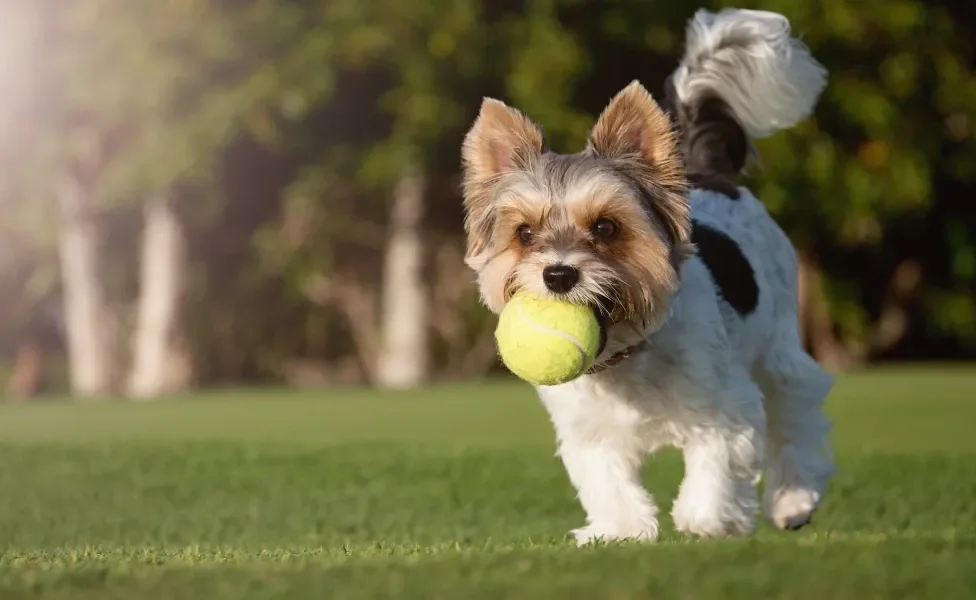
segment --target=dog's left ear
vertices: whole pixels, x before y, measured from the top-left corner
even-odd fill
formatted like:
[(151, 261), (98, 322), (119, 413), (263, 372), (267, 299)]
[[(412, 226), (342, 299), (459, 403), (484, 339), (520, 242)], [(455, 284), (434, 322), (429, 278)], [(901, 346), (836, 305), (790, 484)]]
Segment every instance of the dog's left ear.
[(588, 150), (598, 155), (617, 160), (619, 167), (629, 173), (653, 195), (653, 208), (667, 229), (674, 249), (677, 263), (690, 253), (690, 210), (685, 194), (687, 185), (676, 132), (668, 115), (636, 79), (615, 96), (601, 114), (591, 133)]
[(591, 133), (590, 140), (590, 149), (600, 155), (612, 158), (637, 155), (662, 175), (674, 174), (681, 177), (681, 164), (676, 135), (672, 128), (671, 120), (643, 86), (635, 80), (615, 96), (601, 114)]

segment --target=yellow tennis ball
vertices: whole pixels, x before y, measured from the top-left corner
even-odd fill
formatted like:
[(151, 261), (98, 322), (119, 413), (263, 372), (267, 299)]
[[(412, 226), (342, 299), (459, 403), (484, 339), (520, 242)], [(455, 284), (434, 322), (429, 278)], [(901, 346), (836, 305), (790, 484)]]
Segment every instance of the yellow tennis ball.
[(523, 380), (536, 385), (555, 385), (567, 382), (581, 375), (591, 366), (599, 349), (600, 341), (600, 327), (592, 308), (563, 301), (544, 299), (520, 293), (511, 299), (500, 314), (495, 334), (498, 350), (503, 362), (510, 371)]

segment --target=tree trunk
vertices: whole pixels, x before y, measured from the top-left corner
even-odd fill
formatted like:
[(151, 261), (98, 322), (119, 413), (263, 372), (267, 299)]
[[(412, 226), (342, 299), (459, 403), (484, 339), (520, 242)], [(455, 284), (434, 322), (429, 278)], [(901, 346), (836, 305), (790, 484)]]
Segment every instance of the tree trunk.
[(192, 365), (183, 328), (183, 300), (187, 255), (187, 246), (182, 224), (173, 209), (170, 199), (161, 195), (150, 200), (145, 208), (142, 247), (140, 286), (136, 328), (132, 347), (133, 361), (127, 384), (128, 395), (133, 398), (147, 399), (184, 391), (192, 382)]
[(58, 191), (58, 197), (61, 219), (59, 236), (61, 272), (63, 289), (67, 351), (72, 392), (79, 397), (90, 398), (105, 396), (112, 392), (116, 365), (109, 307), (103, 286), (100, 249), (102, 234), (88, 190), (76, 177), (65, 177)]
[(833, 325), (823, 288), (822, 273), (815, 259), (807, 253), (800, 251), (798, 255), (798, 266), (799, 324), (801, 335), (811, 355), (827, 369), (834, 372), (844, 370), (852, 366), (853, 358), (834, 332)]
[(28, 339), (19, 346), (16, 355), (13, 372), (8, 383), (8, 394), (13, 401), (24, 401), (37, 395), (40, 384), (44, 355), (44, 351), (39, 341), (32, 339)]
[(429, 366), (428, 345), (428, 316), (429, 298), (424, 273), (425, 246), (421, 229), (424, 207), (425, 177), (416, 165), (411, 165), (403, 174), (394, 192), (389, 241), (387, 246), (383, 270), (381, 324), (382, 341), (375, 372), (376, 385), (389, 388), (408, 388), (420, 385), (427, 379)]

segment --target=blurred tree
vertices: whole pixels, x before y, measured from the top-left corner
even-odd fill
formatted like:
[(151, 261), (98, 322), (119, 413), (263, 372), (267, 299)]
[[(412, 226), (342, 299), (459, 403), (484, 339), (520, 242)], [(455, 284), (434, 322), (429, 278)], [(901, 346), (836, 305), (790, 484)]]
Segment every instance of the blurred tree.
[[(54, 122), (58, 78), (54, 73), (57, 53), (46, 44), (59, 31), (42, 3), (30, 4), (20, 3), (6, 8), (4, 25), (7, 57), (4, 73), (5, 89), (11, 91), (12, 102), (4, 107), (2, 120), (6, 132), (0, 152), (7, 176), (4, 183), (6, 202), (20, 201), (11, 211), (11, 216), (23, 219), (15, 227), (28, 223), (39, 226), (38, 237), (47, 229), (36, 216), (48, 203), (36, 200), (43, 195), (57, 200), (56, 209), (62, 216), (60, 243), (69, 350), (77, 366), (72, 375), (73, 386), (84, 395), (98, 395), (108, 392), (112, 380), (111, 331), (102, 288), (98, 276), (97, 222), (88, 207), (88, 193), (82, 181), (85, 175), (83, 166), (73, 164), (56, 173), (50, 172), (41, 178), (32, 171), (49, 157), (56, 144), (77, 146), (85, 140), (64, 136)], [(38, 131), (46, 127), (50, 136), (46, 138)]]
[[(128, 388), (132, 396), (149, 397), (180, 390), (190, 382), (191, 373), (183, 329), (182, 303), (187, 266), (184, 220), (201, 213), (192, 201), (204, 197), (221, 152), (244, 127), (259, 125), (261, 110), (294, 111), (295, 86), (307, 95), (321, 93), (328, 83), (319, 75), (293, 78), (308, 58), (296, 12), (287, 2), (258, 1), (245, 3), (189, 0), (150, 3), (86, 0), (67, 7), (52, 1), (29, 3), (12, 12), (11, 30), (31, 32), (18, 38), (17, 52), (30, 60), (24, 73), (25, 100), (11, 119), (29, 124), (30, 135), (17, 140), (24, 158), (13, 157), (12, 163), (25, 165), (17, 196), (38, 204), (43, 197), (56, 198), (59, 215), (60, 258), (72, 386), (79, 396), (101, 396), (113, 390), (121, 361), (113, 345), (112, 313), (104, 282), (104, 251), (113, 241), (105, 238), (104, 215), (115, 206), (136, 203), (145, 205), (141, 287)], [(284, 41), (289, 43), (286, 57), (276, 51)], [(16, 151), (7, 145), (6, 158)]]
[[(762, 168), (745, 177), (797, 245), (801, 256), (802, 324), (809, 347), (819, 359), (838, 369), (881, 358), (973, 355), (976, 348), (976, 221), (968, 204), (976, 177), (976, 122), (973, 13), (958, 1), (922, 2), (917, 0), (798, 2), (783, 0), (757, 0), (742, 2), (708, 2), (703, 6), (714, 10), (726, 6), (774, 10), (789, 17), (795, 30), (830, 71), (829, 84), (813, 119), (759, 143)], [(565, 0), (558, 5), (559, 20), (569, 44), (550, 40), (541, 50), (527, 43), (521, 63), (524, 80), (552, 76), (534, 61), (550, 52), (549, 65), (567, 64), (566, 57), (578, 56), (581, 67), (571, 74), (572, 105), (593, 116), (604, 106), (608, 96), (636, 77), (657, 92), (681, 55), (684, 24), (700, 6), (624, 0), (599, 4)], [(552, 84), (547, 98), (530, 92), (517, 96), (552, 131), (577, 148), (583, 129), (572, 118), (551, 115), (566, 104), (551, 94), (565, 85)]]
[(974, 14), (957, 1), (871, 0), (855, 4), (833, 0), (805, 5), (769, 0), (756, 5), (790, 15), (795, 29), (830, 71), (830, 82), (814, 119), (759, 145), (765, 166), (757, 181), (761, 196), (801, 249), (806, 337), (817, 357), (839, 368), (888, 356), (923, 357), (934, 352), (948, 355), (976, 345), (976, 221), (965, 197), (971, 195), (976, 178), (976, 73), (973, 69)]
[[(169, 0), (153, 3), (83, 0), (64, 6), (54, 0), (6, 3), (0, 38), (0, 169), (0, 198), (11, 218), (0, 223), (9, 251), (0, 260), (0, 296), (18, 305), (5, 320), (31, 322), (31, 307), (61, 291), (75, 391), (82, 395), (105, 394), (120, 376), (116, 337), (131, 343), (132, 365), (126, 385), (133, 396), (157, 396), (199, 380), (370, 381), (395, 388), (416, 385), (435, 376), (483, 374), (495, 366), (491, 316), (479, 307), (471, 277), (462, 262), (458, 148), (485, 95), (516, 104), (545, 126), (551, 147), (572, 152), (583, 144), (593, 119), (613, 94), (636, 77), (657, 93), (681, 54), (684, 24), (699, 5), (628, 0), (525, 0), (407, 3), (384, 0)], [(968, 204), (976, 171), (976, 83), (973, 72), (973, 16), (961, 2), (752, 0), (736, 5), (782, 11), (832, 74), (815, 118), (759, 144), (764, 168), (747, 178), (801, 249), (804, 335), (817, 357), (838, 367), (888, 357), (950, 356), (976, 349), (976, 224)], [(119, 307), (136, 296), (131, 340)], [(33, 361), (30, 346), (22, 346), (25, 366)]]
[[(481, 76), (477, 64), (482, 60), (485, 31), (476, 2), (433, 2), (422, 5), (393, 2), (362, 3), (354, 0), (327, 3), (320, 14), (321, 26), (336, 38), (336, 63), (354, 85), (340, 86), (337, 95), (311, 121), (329, 137), (309, 154), (318, 157), (289, 191), (285, 220), (291, 212), (302, 215), (329, 213), (319, 222), (324, 231), (290, 250), (304, 257), (295, 284), (318, 303), (336, 307), (346, 315), (362, 368), (374, 383), (386, 387), (414, 387), (430, 376), (430, 332), (433, 312), (457, 313), (458, 306), (439, 306), (432, 311), (431, 255), (438, 239), (428, 207), (443, 196), (445, 168), (438, 168), (446, 138), (450, 137), (451, 171), (456, 171), (456, 156), (465, 100), (472, 98), (464, 88)], [(355, 118), (360, 126), (349, 128), (333, 121)], [(458, 201), (456, 189), (447, 195), (452, 203)], [(451, 172), (446, 181), (455, 182), (456, 174)], [(361, 277), (364, 269), (377, 277)], [(348, 197), (354, 205), (344, 206)]]
[[(628, 0), (597, 4), (571, 0), (538, 0), (522, 2), (471, 4), (478, 24), (457, 37), (431, 35), (426, 50), (405, 34), (413, 26), (429, 32), (437, 20), (422, 24), (424, 11), (376, 4), (376, 14), (351, 2), (340, 9), (348, 20), (338, 47), (346, 68), (360, 71), (372, 83), (353, 95), (334, 98), (334, 120), (350, 119), (360, 126), (338, 143), (346, 162), (322, 159), (335, 166), (328, 177), (316, 162), (315, 173), (293, 188), (291, 208), (305, 217), (318, 197), (350, 198), (350, 214), (339, 201), (325, 204), (328, 235), (315, 236), (316, 259), (298, 261), (305, 273), (332, 273), (330, 277), (302, 279), (320, 301), (342, 305), (357, 339), (361, 364), (370, 365), (383, 353), (383, 313), (417, 314), (400, 298), (401, 284), (373, 287), (383, 270), (405, 274), (360, 248), (395, 248), (390, 211), (398, 164), (411, 147), (398, 140), (413, 140), (426, 160), (427, 185), (449, 181), (443, 173), (457, 170), (457, 149), (483, 95), (499, 96), (525, 110), (544, 125), (552, 147), (571, 152), (582, 145), (592, 120), (612, 94), (636, 77), (657, 92), (681, 55), (685, 22), (699, 6)], [(848, 72), (856, 72), (861, 85), (849, 95), (867, 102), (870, 87), (891, 78), (891, 71), (863, 72), (900, 52), (916, 52), (915, 45), (942, 47), (943, 61), (971, 63), (971, 49), (965, 42), (967, 21), (958, 14), (951, 29), (938, 9), (914, 2), (857, 6), (857, 19), (898, 21), (914, 11), (923, 21), (891, 43), (878, 45), (886, 29), (872, 23), (873, 35), (858, 38), (863, 58), (851, 49), (838, 49), (836, 40), (844, 34), (829, 11), (855, 11), (851, 6), (754, 2), (749, 5), (784, 12), (834, 75), (815, 119), (760, 143), (765, 168), (752, 183), (799, 246), (804, 262), (804, 326), (811, 349), (824, 361), (840, 366), (919, 348), (918, 337), (932, 335), (931, 319), (943, 312), (940, 307), (957, 306), (956, 319), (973, 314), (967, 296), (935, 293), (930, 308), (920, 308), (920, 298), (947, 283), (958, 287), (960, 276), (935, 278), (933, 270), (918, 265), (960, 264), (963, 274), (973, 243), (958, 208), (946, 223), (959, 250), (945, 251), (930, 242), (943, 234), (916, 228), (914, 235), (929, 239), (925, 261), (891, 259), (920, 246), (895, 233), (909, 219), (940, 213), (930, 207), (951, 204), (951, 200), (927, 197), (923, 190), (941, 180), (946, 169), (941, 150), (921, 150), (893, 113), (888, 122), (891, 148), (904, 155), (871, 174), (873, 190), (856, 192), (835, 170), (862, 171), (865, 147), (864, 122), (848, 114), (838, 114), (836, 100)], [(436, 246), (434, 226), (446, 237), (459, 233), (458, 194), (427, 193), (423, 242)], [(945, 140), (942, 123), (947, 118), (927, 91), (939, 87), (935, 81), (914, 88), (917, 125), (935, 140)], [(444, 314), (466, 314), (462, 305), (440, 305), (441, 293), (433, 294), (431, 317), (436, 333), (466, 329), (444, 323)], [(438, 118), (415, 128), (410, 136), (396, 137), (405, 114), (429, 103)], [(867, 215), (885, 235), (850, 245), (853, 224)], [(834, 175), (814, 177), (824, 142), (830, 144)], [(457, 48), (460, 56), (439, 62), (440, 46)], [(408, 77), (411, 62), (437, 77)], [(922, 165), (922, 184), (909, 182), (912, 165)], [(962, 153), (972, 138), (963, 136), (952, 151)], [(957, 106), (954, 124), (966, 123)], [(359, 184), (347, 183), (356, 172)], [(969, 179), (952, 179), (967, 187)]]

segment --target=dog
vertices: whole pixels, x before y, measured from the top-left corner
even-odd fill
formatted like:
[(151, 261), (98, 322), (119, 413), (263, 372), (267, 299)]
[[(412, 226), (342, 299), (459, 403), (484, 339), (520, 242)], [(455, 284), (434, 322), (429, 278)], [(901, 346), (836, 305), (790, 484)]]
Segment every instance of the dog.
[(786, 236), (751, 191), (733, 182), (754, 154), (753, 141), (796, 124), (811, 113), (826, 82), (826, 71), (791, 33), (788, 18), (772, 12), (729, 9), (716, 13), (700, 10), (688, 23), (685, 55), (667, 83), (666, 110), (636, 81), (618, 93), (601, 113), (582, 152), (565, 156), (547, 150), (542, 129), (519, 111), (487, 97), (462, 146), (466, 263), (475, 273), (481, 299), (496, 314), (517, 291), (591, 306), (601, 323), (603, 343), (594, 364), (583, 376), (562, 385), (536, 387), (556, 431), (558, 452), (586, 515), (585, 525), (573, 531), (577, 543), (658, 538), (658, 507), (641, 483), (644, 457), (666, 445), (683, 451), (685, 474), (671, 513), (677, 530), (702, 538), (748, 535), (756, 528), (759, 506), (757, 483), (765, 471), (764, 512), (776, 527), (792, 531), (808, 523), (826, 491), (833, 467), (823, 403), (835, 380), (803, 349), (799, 335), (796, 252)]

